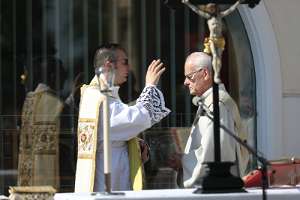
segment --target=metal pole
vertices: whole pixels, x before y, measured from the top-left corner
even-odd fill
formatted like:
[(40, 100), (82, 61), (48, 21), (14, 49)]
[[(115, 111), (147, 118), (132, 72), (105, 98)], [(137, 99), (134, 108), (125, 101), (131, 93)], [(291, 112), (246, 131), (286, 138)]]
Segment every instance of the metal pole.
[(213, 85), (213, 104), (214, 122), (214, 154), (215, 162), (221, 162), (221, 153), (220, 136), (220, 122), (219, 105), (219, 86), (218, 84), (214, 82)]
[(105, 190), (107, 193), (111, 193), (111, 147), (109, 131), (110, 124), (109, 121), (109, 110), (108, 97), (106, 93), (105, 96), (103, 103), (103, 142), (104, 160), (104, 170), (105, 186)]

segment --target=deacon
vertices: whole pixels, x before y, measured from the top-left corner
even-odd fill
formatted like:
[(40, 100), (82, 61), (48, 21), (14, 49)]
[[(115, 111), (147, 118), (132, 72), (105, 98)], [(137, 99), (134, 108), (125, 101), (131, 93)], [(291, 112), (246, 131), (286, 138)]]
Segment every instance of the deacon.
[[(111, 149), (112, 160), (111, 167), (111, 189), (115, 191), (118, 190), (129, 190), (133, 189), (135, 180), (130, 178), (131, 171), (128, 150), (128, 141), (135, 137), (142, 131), (146, 130), (169, 114), (170, 110), (166, 108), (163, 95), (157, 87), (158, 82), (165, 69), (162, 62), (158, 59), (152, 61), (148, 68), (145, 80), (146, 80), (145, 87), (137, 100), (135, 105), (129, 106), (123, 103), (120, 99), (118, 93), (119, 87), (122, 83), (126, 82), (129, 71), (128, 58), (124, 49), (116, 44), (109, 44), (99, 47), (96, 51), (94, 57), (94, 66), (97, 70), (100, 66), (104, 69), (113, 69), (115, 73), (114, 85), (108, 95), (109, 112)], [(93, 192), (104, 191), (105, 184), (103, 160), (103, 124), (102, 120), (103, 96), (99, 89), (99, 84), (96, 75), (92, 80), (89, 85), (84, 85), (81, 89), (81, 94), (78, 129), (78, 155), (75, 186), (75, 192)], [(100, 75), (100, 82), (105, 85), (106, 81), (104, 77)]]

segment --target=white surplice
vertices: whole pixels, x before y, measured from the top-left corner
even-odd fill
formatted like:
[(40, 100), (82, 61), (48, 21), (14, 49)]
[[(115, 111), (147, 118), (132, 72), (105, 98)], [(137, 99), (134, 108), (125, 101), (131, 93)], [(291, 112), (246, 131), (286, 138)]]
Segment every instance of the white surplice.
[[(184, 187), (191, 187), (201, 182), (201, 179), (205, 173), (205, 166), (202, 162), (210, 162), (214, 161), (214, 122), (204, 114), (199, 113), (199, 119), (193, 123), (190, 135), (188, 139), (182, 159), (183, 175)], [(224, 85), (220, 83), (219, 88), (219, 97), (220, 123), (229, 129), (233, 133), (241, 137), (243, 135), (238, 133), (241, 129), (240, 124), (240, 119), (236, 104), (226, 91)], [(242, 175), (245, 167), (245, 166), (248, 161), (247, 153), (242, 157), (240, 147), (234, 139), (229, 136), (221, 127), (220, 132), (221, 156), (222, 161), (227, 161), (234, 162), (239, 161), (239, 170)], [(212, 87), (201, 96), (203, 104), (213, 113), (213, 108)]]
[[(140, 132), (145, 130), (153, 125), (169, 114), (170, 110), (166, 108), (163, 95), (157, 87), (150, 85), (145, 87), (137, 101), (136, 105), (129, 106), (120, 101), (118, 94), (119, 87), (114, 87), (110, 99), (109, 97), (110, 119), (110, 139), (112, 142), (112, 157), (111, 182), (112, 190), (131, 190), (129, 161), (128, 156), (127, 141), (137, 136)], [(98, 141), (96, 159), (96, 170), (94, 187), (94, 191), (104, 191), (103, 157), (103, 136), (102, 132), (103, 126), (101, 119), (98, 128)], [(101, 113), (99, 118), (102, 119)]]

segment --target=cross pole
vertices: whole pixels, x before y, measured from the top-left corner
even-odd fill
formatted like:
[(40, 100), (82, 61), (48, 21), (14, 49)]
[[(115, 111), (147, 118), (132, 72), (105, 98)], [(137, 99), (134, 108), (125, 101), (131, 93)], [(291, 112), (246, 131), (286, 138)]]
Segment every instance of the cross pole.
[[(190, 4), (191, 3), (195, 5), (204, 5), (209, 3), (222, 4), (231, 4), (231, 5), (237, 2), (237, 0), (190, 0)], [(182, 8), (183, 8), (183, 5), (181, 0), (162, 0), (164, 4), (165, 4), (169, 7), (173, 9)], [(255, 6), (259, 4), (260, 0), (246, 0), (240, 4), (247, 4), (250, 8), (254, 8)]]

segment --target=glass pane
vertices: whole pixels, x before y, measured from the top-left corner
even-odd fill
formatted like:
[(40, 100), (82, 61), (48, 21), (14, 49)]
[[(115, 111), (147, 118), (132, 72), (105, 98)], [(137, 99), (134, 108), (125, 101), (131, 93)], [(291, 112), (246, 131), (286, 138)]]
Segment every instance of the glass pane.
[[(186, 56), (193, 51), (203, 50), (203, 40), (208, 34), (205, 21), (187, 8), (180, 9), (175, 12), (166, 7), (160, 0), (68, 0), (64, 1), (56, 0), (43, 0), (39, 1), (27, 0), (20, 1), (14, 0), (0, 0), (0, 40), (1, 44), (0, 53), (0, 193), (8, 194), (8, 186), (18, 184), (18, 168), (23, 158), (19, 158), (21, 152), (32, 146), (46, 148), (50, 159), (59, 172), (59, 176), (47, 173), (43, 167), (39, 169), (40, 177), (46, 175), (58, 184), (60, 192), (69, 192), (74, 190), (74, 178), (76, 162), (77, 126), (78, 109), (80, 98), (80, 86), (88, 83), (94, 77), (93, 62), (94, 51), (100, 44), (111, 42), (119, 43), (127, 50), (131, 72), (127, 82), (121, 86), (120, 95), (124, 102), (129, 103), (136, 99), (144, 86), (146, 70), (150, 62), (156, 58), (161, 58), (167, 68), (160, 82), (159, 86), (164, 94), (167, 106), (172, 110), (171, 114), (161, 122), (140, 135), (150, 146), (150, 160), (145, 164), (147, 189), (158, 188), (178, 188), (175, 171), (168, 167), (166, 161), (173, 152), (182, 152), (197, 108), (192, 105), (190, 95), (184, 85), (183, 67)], [(250, 132), (249, 137), (250, 144), (256, 146), (256, 94), (254, 66), (249, 41), (239, 14), (236, 10), (223, 22), (228, 26), (225, 33), (226, 45), (223, 57), (222, 79), (230, 93), (239, 104), (242, 117)], [(46, 85), (50, 86), (49, 99), (32, 100), (31, 92), (37, 89), (46, 90)], [(26, 120), (47, 126), (43, 133), (35, 137), (36, 129), (27, 125)], [(58, 112), (61, 102), (66, 103), (71, 98), (70, 93), (74, 96), (74, 104), (62, 107), (62, 111)], [(33, 103), (40, 112), (35, 115), (29, 110), (24, 107)], [(46, 145), (49, 140), (53, 142), (51, 147)], [(46, 84), (38, 88), (39, 83)], [(38, 158), (42, 161), (46, 158)]]

